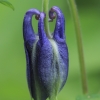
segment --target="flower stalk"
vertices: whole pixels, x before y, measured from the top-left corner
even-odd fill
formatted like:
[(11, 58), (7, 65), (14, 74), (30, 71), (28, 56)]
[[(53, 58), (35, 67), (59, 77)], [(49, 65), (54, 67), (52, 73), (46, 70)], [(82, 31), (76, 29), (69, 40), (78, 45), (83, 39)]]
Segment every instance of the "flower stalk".
[(82, 84), (83, 94), (87, 94), (88, 92), (87, 78), (85, 66), (84, 56), (83, 49), (82, 37), (81, 34), (82, 34), (80, 26), (79, 18), (76, 3), (75, 5), (75, 0), (69, 0), (69, 6), (70, 4), (71, 11), (73, 18), (75, 27), (76, 35), (78, 50), (79, 56), (80, 68), (81, 76)]
[(50, 0), (42, 0), (42, 10), (46, 15), (46, 16), (44, 20), (45, 31), (48, 38), (51, 38), (51, 35), (49, 29), (49, 25), (48, 20), (49, 18), (48, 13), (49, 1)]

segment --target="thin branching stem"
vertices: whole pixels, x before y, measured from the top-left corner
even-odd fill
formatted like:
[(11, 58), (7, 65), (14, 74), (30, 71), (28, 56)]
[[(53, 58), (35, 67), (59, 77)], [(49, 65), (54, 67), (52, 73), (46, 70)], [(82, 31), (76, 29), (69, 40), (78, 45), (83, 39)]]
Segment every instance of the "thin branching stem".
[(81, 37), (82, 34), (80, 24), (78, 13), (77, 8), (75, 1), (76, 0), (69, 0), (69, 4), (71, 9), (70, 8), (73, 18), (75, 27), (76, 35), (78, 50), (79, 56), (80, 68), (81, 76), (82, 84), (83, 94), (87, 94), (88, 92), (87, 78), (85, 66), (84, 56), (83, 49), (82, 36)]
[(46, 34), (48, 37), (49, 38), (51, 38), (51, 35), (49, 29), (49, 24), (48, 20), (49, 18), (48, 13), (49, 1), (50, 0), (42, 0), (42, 5), (43, 3), (42, 8), (44, 13), (45, 11), (46, 17), (44, 23)]

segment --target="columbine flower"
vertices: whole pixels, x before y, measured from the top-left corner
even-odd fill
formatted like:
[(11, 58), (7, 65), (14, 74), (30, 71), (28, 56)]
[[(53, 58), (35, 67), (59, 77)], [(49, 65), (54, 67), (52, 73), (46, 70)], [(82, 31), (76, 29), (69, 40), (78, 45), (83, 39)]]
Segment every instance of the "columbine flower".
[[(66, 44), (65, 35), (65, 22), (63, 14), (59, 8), (55, 6), (51, 8), (51, 9), (49, 12), (49, 16), (51, 20), (53, 20), (55, 16), (54, 13), (56, 13), (57, 17), (55, 29), (53, 33), (51, 38), (48, 38), (46, 35), (44, 28), (44, 18), (46, 17), (44, 13), (39, 11), (35, 9), (31, 9), (27, 11), (25, 17), (24, 16), (23, 28), (23, 32), (25, 51), (26, 55), (27, 67), (27, 76), (28, 84), (31, 96), (35, 99), (33, 100), (45, 100), (49, 97), (50, 100), (54, 100), (58, 93), (63, 87), (66, 81), (68, 74), (68, 49)], [(35, 34), (33, 29), (32, 26), (32, 16), (35, 15), (38, 20), (38, 34)]]

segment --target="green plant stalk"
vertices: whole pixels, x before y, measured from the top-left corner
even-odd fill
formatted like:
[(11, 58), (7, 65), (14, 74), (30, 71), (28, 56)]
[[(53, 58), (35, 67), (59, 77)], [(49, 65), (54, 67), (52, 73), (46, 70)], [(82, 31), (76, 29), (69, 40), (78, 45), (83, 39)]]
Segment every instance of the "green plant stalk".
[(42, 7), (42, 11), (45, 12), (46, 16), (45, 21), (44, 19), (44, 24), (47, 37), (50, 38), (51, 38), (51, 35), (49, 29), (49, 24), (48, 20), (49, 18), (48, 13), (49, 1), (50, 0), (42, 0), (42, 5), (43, 3)]
[(83, 94), (87, 94), (88, 92), (87, 78), (85, 66), (84, 56), (83, 49), (82, 39), (81, 32), (80, 23), (78, 14), (77, 7), (75, 1), (76, 0), (69, 0), (69, 4), (71, 9), (71, 11), (73, 18), (76, 32), (76, 36), (78, 49), (79, 57), (80, 66), (81, 76), (82, 84)]

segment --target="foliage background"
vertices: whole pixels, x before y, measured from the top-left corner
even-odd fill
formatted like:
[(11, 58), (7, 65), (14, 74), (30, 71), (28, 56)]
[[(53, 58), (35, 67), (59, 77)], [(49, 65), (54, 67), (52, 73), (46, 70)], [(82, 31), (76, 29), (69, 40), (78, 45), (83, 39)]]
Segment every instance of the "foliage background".
[[(23, 42), (22, 28), (23, 18), (26, 11), (31, 8), (36, 8), (40, 10), (41, 10), (42, 0), (9, 0), (13, 5), (15, 9), (13, 12), (10, 8), (0, 4), (0, 100), (30, 100), (30, 97), (27, 85), (26, 76), (26, 69), (25, 56)], [(76, 0), (77, 5), (78, 7), (80, 19), (82, 30), (82, 34), (84, 50), (85, 60), (88, 78), (89, 93), (91, 94), (95, 94), (96, 93), (100, 94), (100, 0)], [(65, 86), (61, 92), (59, 93), (58, 98), (60, 100), (74, 100), (80, 95), (82, 95), (81, 81), (80, 76), (79, 62), (78, 57), (77, 47), (75, 33), (73, 22), (68, 5), (67, 0), (50, 0), (50, 4), (49, 8), (50, 8), (55, 5), (60, 7), (62, 10), (65, 16), (66, 20), (66, 38), (67, 44), (69, 48), (69, 57), (70, 61), (69, 68), (69, 74), (67, 82)], [(36, 32), (37, 32), (37, 22), (33, 17), (33, 26)], [(54, 30), (55, 21), (54, 23), (50, 23), (50, 26), (51, 32)]]

